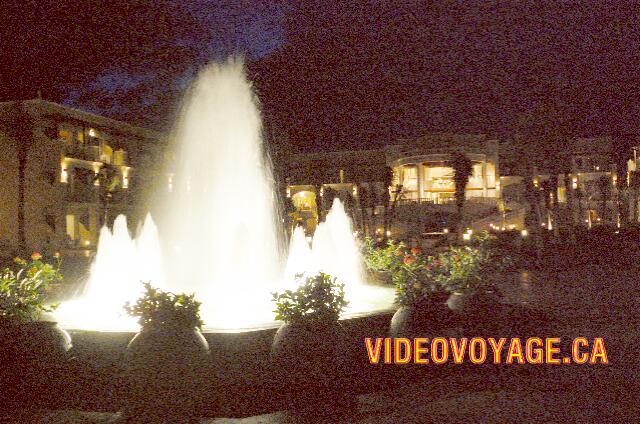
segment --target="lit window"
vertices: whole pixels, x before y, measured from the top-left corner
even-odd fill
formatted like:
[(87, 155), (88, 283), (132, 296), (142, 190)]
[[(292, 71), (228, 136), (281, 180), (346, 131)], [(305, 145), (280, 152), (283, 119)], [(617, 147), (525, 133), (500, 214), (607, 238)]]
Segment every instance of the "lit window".
[(128, 188), (129, 180), (129, 168), (124, 167), (123, 170), (123, 179), (122, 188), (124, 189)]
[(72, 132), (67, 129), (59, 129), (58, 134), (59, 139), (60, 139), (64, 141), (68, 144), (72, 144)]
[(61, 173), (60, 182), (63, 183), (68, 183), (68, 173), (67, 164), (63, 161), (61, 164)]

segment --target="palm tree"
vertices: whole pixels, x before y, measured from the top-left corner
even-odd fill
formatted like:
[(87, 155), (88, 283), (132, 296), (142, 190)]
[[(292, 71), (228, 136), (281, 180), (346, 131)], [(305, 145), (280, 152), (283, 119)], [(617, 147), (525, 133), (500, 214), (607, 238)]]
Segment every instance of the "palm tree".
[(634, 223), (638, 223), (638, 195), (640, 191), (640, 172), (636, 171), (631, 171), (630, 175), (629, 188), (631, 200), (631, 217), (630, 221)]
[(463, 229), (463, 208), (465, 200), (466, 186), (472, 173), (472, 162), (462, 153), (455, 153), (451, 162), (451, 165), (453, 169), (453, 177), (455, 185), (455, 198), (457, 213), (457, 223), (459, 236), (461, 236)]
[(33, 143), (33, 136), (32, 132), (33, 124), (32, 118), (22, 102), (20, 102), (16, 113), (17, 117), (17, 121), (14, 128), (17, 147), (18, 171), (18, 211), (17, 221), (18, 243), (20, 251), (24, 253), (27, 249), (26, 240), (25, 204), (26, 198), (26, 177), (27, 159)]
[(598, 188), (600, 196), (601, 204), (601, 220), (603, 224), (606, 223), (607, 215), (607, 203), (611, 195), (611, 178), (607, 175), (602, 175), (598, 180)]
[(94, 178), (94, 182), (98, 180), (99, 188), (99, 203), (102, 213), (100, 214), (99, 223), (101, 227), (109, 222), (109, 212), (113, 199), (113, 194), (121, 183), (118, 174), (118, 169), (114, 166), (104, 164)]

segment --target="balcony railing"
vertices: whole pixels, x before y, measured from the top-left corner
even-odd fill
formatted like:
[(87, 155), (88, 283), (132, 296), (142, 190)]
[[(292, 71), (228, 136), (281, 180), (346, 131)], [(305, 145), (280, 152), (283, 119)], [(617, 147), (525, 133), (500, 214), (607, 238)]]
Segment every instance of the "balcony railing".
[(98, 199), (98, 195), (97, 191), (94, 186), (89, 185), (85, 184), (75, 184), (68, 187), (65, 196), (65, 200), (70, 202), (87, 203), (95, 203)]
[(66, 145), (64, 151), (65, 156), (77, 159), (95, 162), (100, 161), (100, 147), (95, 145)]

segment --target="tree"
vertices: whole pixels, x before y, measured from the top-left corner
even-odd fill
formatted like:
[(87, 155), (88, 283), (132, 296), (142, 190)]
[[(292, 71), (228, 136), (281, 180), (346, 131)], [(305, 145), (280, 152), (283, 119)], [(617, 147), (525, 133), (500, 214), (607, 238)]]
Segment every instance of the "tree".
[(603, 224), (606, 223), (607, 217), (607, 203), (611, 196), (611, 178), (607, 175), (601, 175), (598, 180), (598, 189), (600, 197), (601, 205), (601, 220)]
[(463, 230), (463, 210), (466, 193), (466, 186), (472, 174), (472, 162), (462, 153), (455, 153), (452, 158), (451, 165), (453, 169), (453, 176), (455, 187), (455, 198), (457, 214), (457, 228), (460, 238)]
[[(398, 184), (392, 187), (393, 181), (393, 169), (386, 166), (383, 180), (384, 184), (383, 205), (384, 203), (384, 216), (383, 237), (386, 239), (390, 227), (395, 213), (395, 209), (399, 200), (401, 200), (403, 191), (402, 184)], [(391, 197), (393, 194), (393, 200)]]
[(100, 215), (100, 226), (106, 225), (109, 221), (109, 212), (113, 197), (113, 193), (121, 183), (118, 175), (118, 171), (117, 167), (104, 163), (99, 172), (95, 175), (94, 180), (99, 182), (99, 200), (102, 213)]
[[(573, 151), (572, 140), (573, 124), (569, 119), (570, 114), (567, 105), (559, 101), (547, 101), (539, 103), (527, 112), (518, 116), (514, 126), (514, 140), (516, 155), (521, 166), (520, 173), (526, 179), (532, 179), (543, 170), (550, 175), (549, 183), (554, 189), (549, 191), (551, 196), (549, 205), (554, 231), (554, 235), (559, 236), (558, 229), (558, 188), (559, 174), (564, 174), (566, 183), (566, 176), (571, 173), (571, 156)], [(571, 184), (567, 188), (567, 206), (571, 210), (570, 215), (574, 215), (573, 210), (572, 193), (569, 193)], [(541, 223), (536, 223), (539, 229)]]
[(631, 171), (630, 176), (629, 186), (631, 201), (631, 222), (636, 223), (638, 222), (638, 198), (640, 191), (640, 171)]
[(28, 157), (33, 143), (33, 133), (32, 135), (33, 122), (28, 110), (24, 106), (21, 101), (16, 111), (17, 121), (15, 126), (15, 130), (18, 165), (18, 206), (17, 227), (19, 250), (24, 253), (27, 249), (26, 243), (25, 214), (26, 169)]

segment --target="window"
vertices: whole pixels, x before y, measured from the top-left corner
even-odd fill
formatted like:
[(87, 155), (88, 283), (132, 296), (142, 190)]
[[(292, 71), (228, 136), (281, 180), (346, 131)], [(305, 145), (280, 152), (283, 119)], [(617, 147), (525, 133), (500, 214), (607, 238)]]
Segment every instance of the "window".
[(55, 215), (51, 213), (46, 213), (45, 216), (45, 221), (48, 226), (54, 231), (55, 231)]
[(68, 129), (60, 128), (58, 131), (58, 138), (68, 144), (72, 144), (72, 132)]
[(417, 190), (417, 179), (418, 181), (417, 166), (405, 166), (403, 170), (403, 180), (402, 184), (405, 190), (409, 191), (413, 191)]

